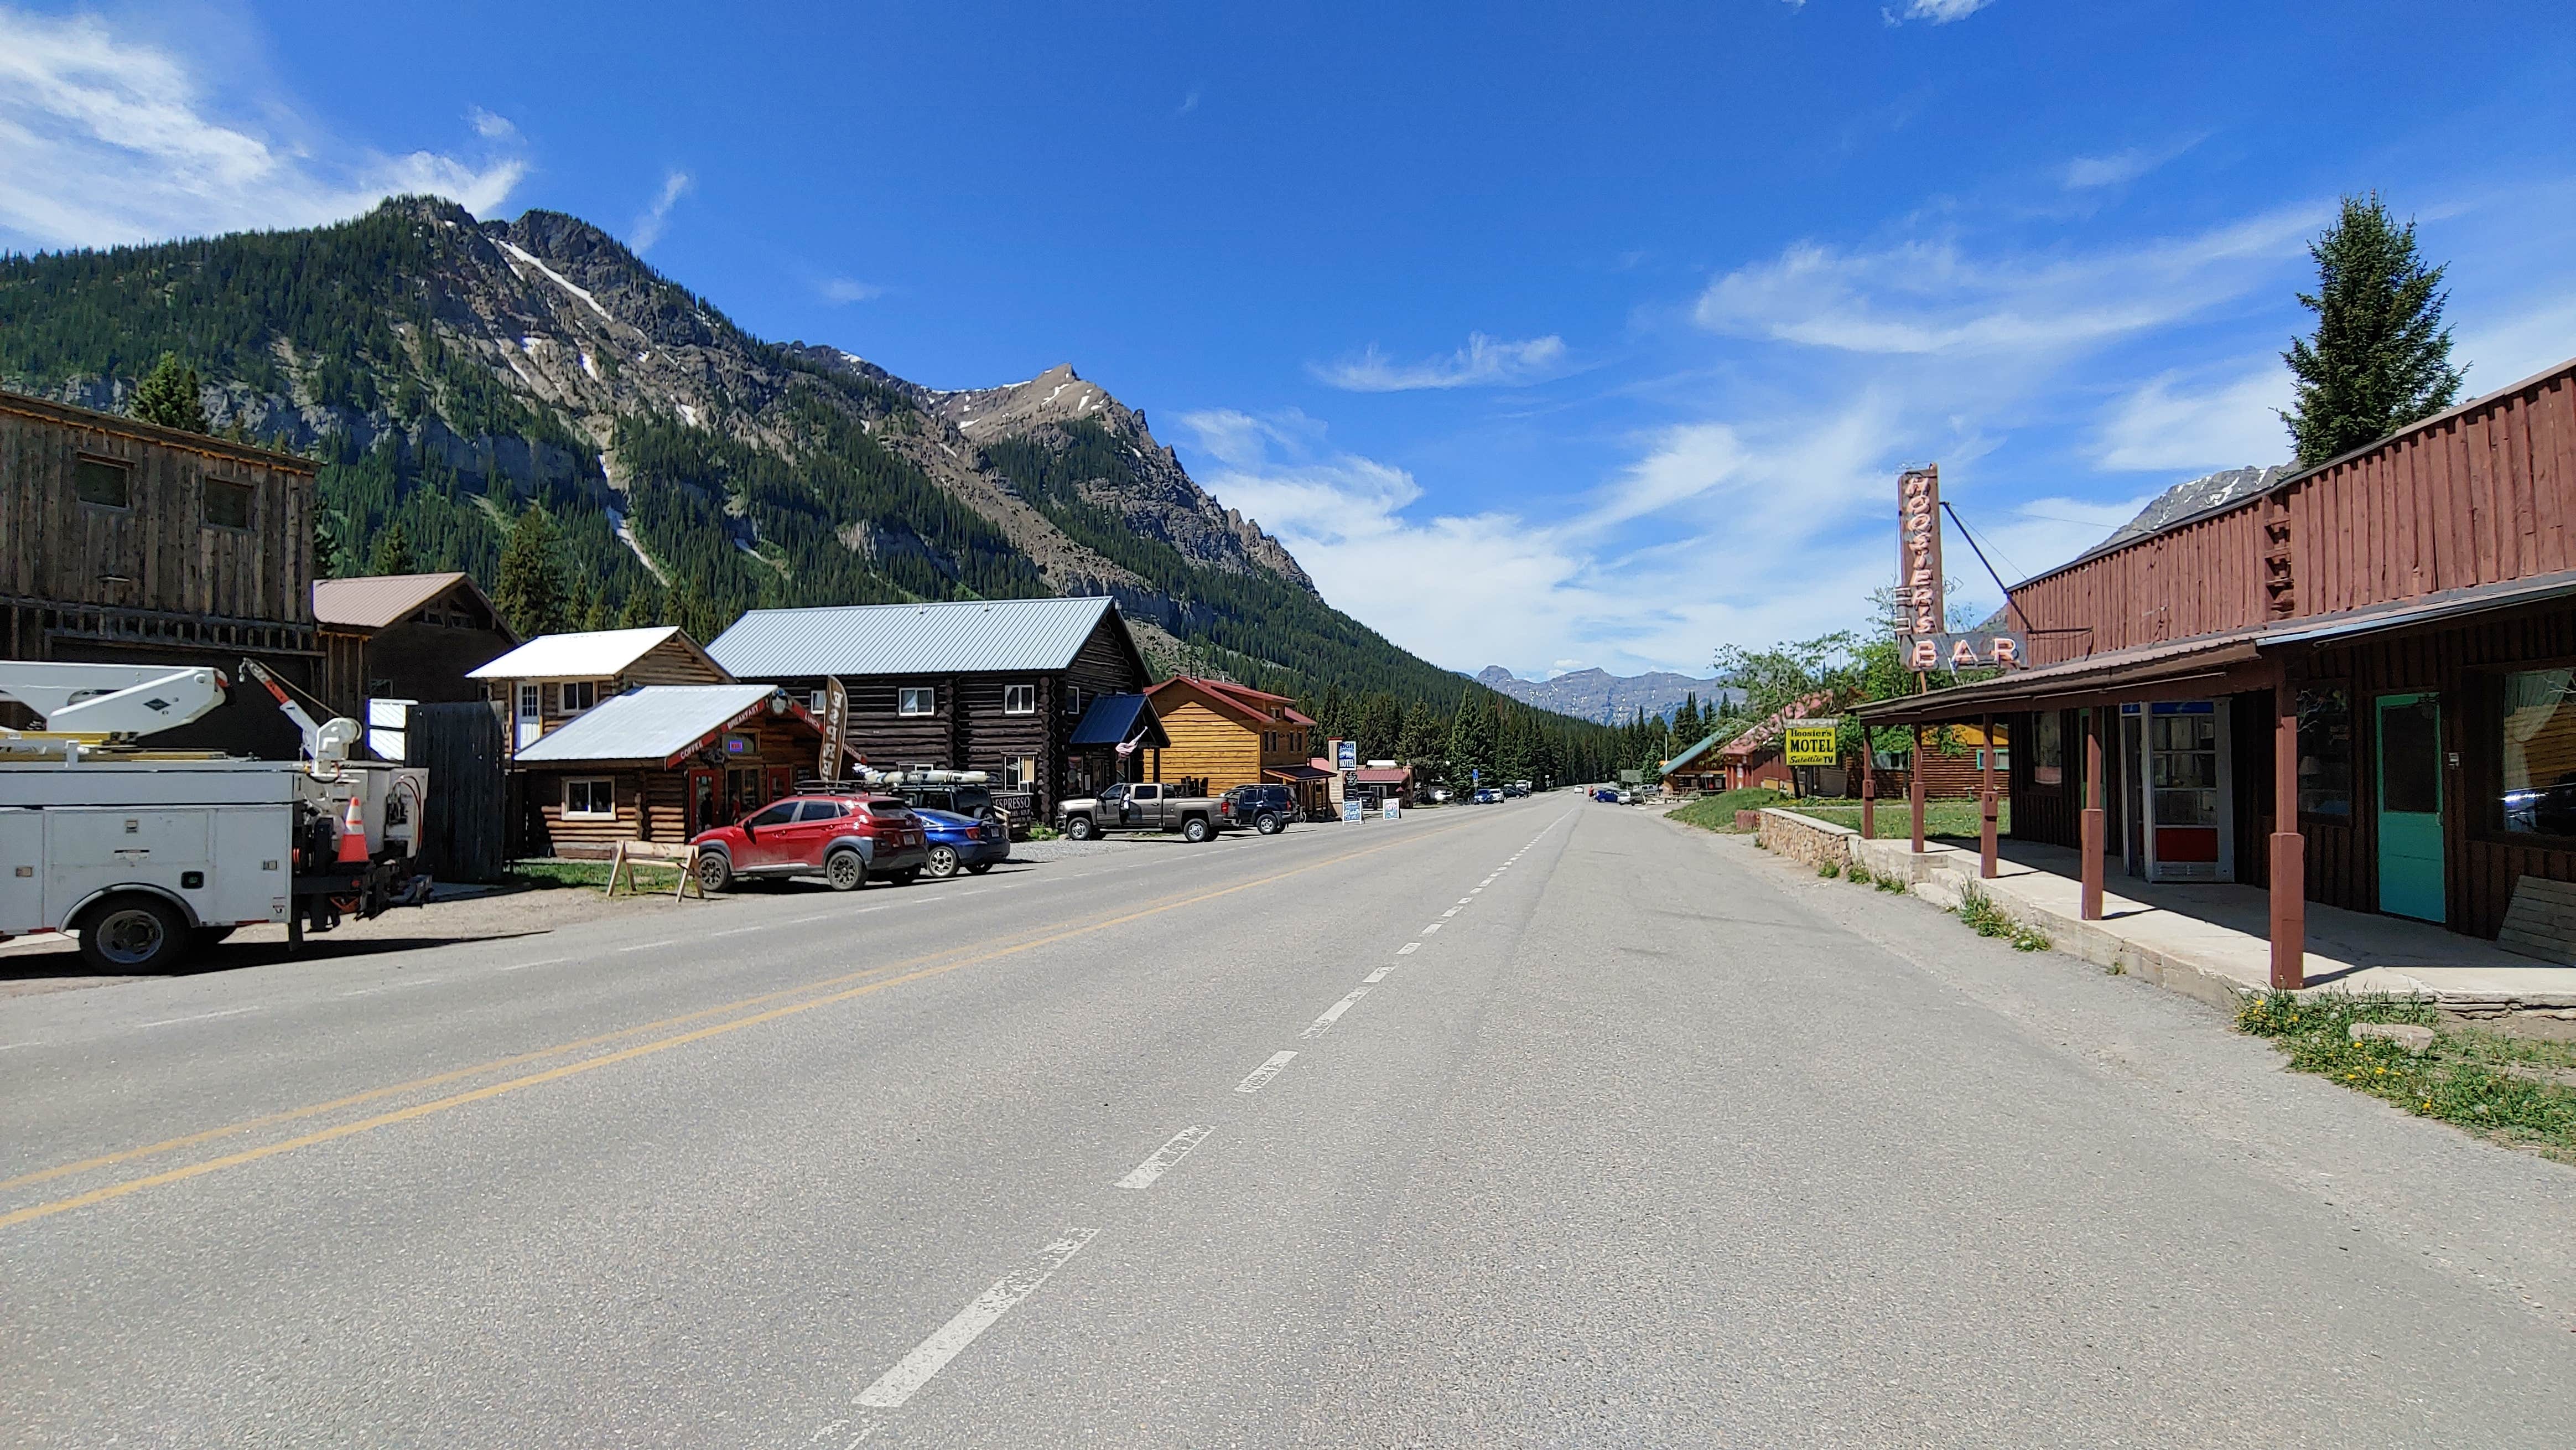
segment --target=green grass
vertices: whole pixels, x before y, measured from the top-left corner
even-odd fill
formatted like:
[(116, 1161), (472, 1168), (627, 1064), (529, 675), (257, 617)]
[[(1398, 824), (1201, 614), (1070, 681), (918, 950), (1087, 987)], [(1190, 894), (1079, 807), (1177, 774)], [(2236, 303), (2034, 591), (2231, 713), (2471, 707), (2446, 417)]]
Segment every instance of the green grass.
[(1986, 892), (1972, 885), (1963, 889), (1956, 915), (1981, 936), (1992, 938), (2007, 938), (2018, 951), (2037, 951), (2048, 949), (2052, 945), (2045, 933), (2034, 927), (2018, 922), (2000, 908)]
[(1669, 818), (1716, 832), (1736, 833), (1735, 813), (1744, 810), (1756, 810), (1781, 803), (1785, 798), (1780, 792), (1764, 788), (1745, 788), (1706, 796), (1666, 813)]
[[(2271, 1039), (2287, 1053), (2292, 1070), (2316, 1074), (2390, 1102), (2415, 1115), (2439, 1119), (2500, 1143), (2529, 1148), (2563, 1162), (2576, 1163), (2576, 1088), (2548, 1076), (2576, 1072), (2576, 1044), (2512, 1038), (2478, 1028), (2446, 1025), (2427, 1001), (2386, 996), (2269, 992), (2245, 994), (2235, 1021), (2241, 1031)], [(2435, 1045), (2420, 1056), (2385, 1040), (2352, 1041), (2347, 1028), (2354, 1022), (2394, 1022), (2434, 1027)]]
[(610, 864), (604, 861), (523, 860), (510, 863), (506, 876), (510, 882), (536, 889), (557, 889), (571, 887), (605, 888)]
[[(1926, 836), (1976, 838), (1980, 830), (1979, 803), (1973, 800), (1939, 800), (1926, 802)], [(1862, 821), (1861, 805), (1857, 800), (1834, 799), (1784, 802), (1791, 810), (1857, 831)], [(1874, 839), (1899, 839), (1911, 836), (1910, 810), (1904, 797), (1878, 800)], [(1998, 835), (2010, 835), (2010, 801), (2002, 798), (1999, 803)]]

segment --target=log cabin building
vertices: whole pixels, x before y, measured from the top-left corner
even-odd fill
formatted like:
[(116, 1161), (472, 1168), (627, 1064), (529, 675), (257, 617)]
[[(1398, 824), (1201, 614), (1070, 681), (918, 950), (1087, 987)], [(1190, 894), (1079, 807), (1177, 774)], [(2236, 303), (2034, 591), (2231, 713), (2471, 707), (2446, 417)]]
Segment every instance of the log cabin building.
[[(302, 457), (19, 394), (0, 392), (0, 659), (214, 667), (233, 675), (247, 655), (302, 690), (319, 688), (322, 647), (312, 607), (315, 465)], [(199, 721), (155, 737), (158, 744), (294, 759), (300, 739), (261, 686), (235, 678), (229, 702)]]
[(1172, 744), (1147, 763), (1150, 780), (1201, 780), (1213, 795), (1246, 784), (1285, 784), (1296, 792), (1302, 810), (1321, 813), (1329, 804), (1327, 787), (1333, 773), (1310, 764), (1313, 719), (1297, 709), (1291, 698), (1229, 682), (1176, 675), (1155, 684), (1146, 692)]
[[(751, 610), (708, 646), (709, 656), (734, 677), (780, 685), (810, 710), (820, 705), (831, 680), (839, 679), (846, 695), (845, 742), (865, 763), (877, 768), (986, 771), (997, 806), (1018, 822), (1046, 820), (1059, 800), (1088, 794), (1117, 778), (1143, 778), (1144, 748), (1161, 731), (1150, 702), (1142, 698), (1151, 674), (1113, 600), (1100, 596)], [(1124, 731), (1114, 741), (1097, 742), (1114, 722)]]
[(528, 825), (523, 854), (604, 859), (621, 840), (682, 844), (700, 831), (742, 819), (816, 773), (823, 736), (821, 723), (774, 685), (723, 684), (650, 685), (612, 697), (549, 729), (542, 738), (516, 751), (514, 772)]
[[(2302, 982), (2305, 901), (2438, 923), (2470, 936), (2496, 938), (2522, 902), (2543, 903), (2576, 876), (2576, 361), (2462, 404), (2371, 445), (2096, 550), (2007, 591), (2035, 666), (1980, 683), (1864, 706), (1857, 713), (1878, 725), (2009, 722), (2012, 835), (2076, 849), (2085, 877), (2084, 912), (2098, 917), (2103, 876), (2242, 883), (2270, 893), (2274, 984)], [(2515, 949), (2576, 961), (2576, 942), (2537, 942), (2527, 921)], [(2519, 913), (2545, 927), (2547, 910)]]

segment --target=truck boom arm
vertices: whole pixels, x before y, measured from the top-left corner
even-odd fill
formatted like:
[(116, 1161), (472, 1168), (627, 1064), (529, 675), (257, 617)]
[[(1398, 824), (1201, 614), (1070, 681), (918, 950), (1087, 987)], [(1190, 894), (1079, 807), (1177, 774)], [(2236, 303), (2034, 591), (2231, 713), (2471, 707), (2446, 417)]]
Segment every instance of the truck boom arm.
[(222, 673), (210, 668), (161, 665), (84, 664), (0, 661), (0, 696), (16, 699), (45, 720), (45, 733), (97, 739), (146, 735), (174, 728), (199, 719), (223, 703), (228, 683)]

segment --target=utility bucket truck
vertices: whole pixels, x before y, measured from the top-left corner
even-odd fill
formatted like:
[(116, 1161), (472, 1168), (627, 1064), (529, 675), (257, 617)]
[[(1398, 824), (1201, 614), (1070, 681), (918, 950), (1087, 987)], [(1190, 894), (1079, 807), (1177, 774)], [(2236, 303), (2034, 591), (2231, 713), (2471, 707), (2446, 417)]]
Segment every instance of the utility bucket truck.
[(283, 921), (294, 945), (305, 933), (424, 899), (430, 879), (411, 868), (429, 782), (427, 771), (348, 758), (361, 729), (345, 717), (317, 723), (260, 664), (245, 659), (241, 674), (266, 686), (303, 737), (302, 759), (292, 763), (148, 747), (140, 739), (199, 719), (223, 702), (229, 682), (214, 668), (0, 661), (0, 699), (13, 699), (42, 719), (41, 730), (0, 729), (0, 939), (42, 931), (73, 933), (89, 963), (105, 974), (165, 972), (242, 925)]

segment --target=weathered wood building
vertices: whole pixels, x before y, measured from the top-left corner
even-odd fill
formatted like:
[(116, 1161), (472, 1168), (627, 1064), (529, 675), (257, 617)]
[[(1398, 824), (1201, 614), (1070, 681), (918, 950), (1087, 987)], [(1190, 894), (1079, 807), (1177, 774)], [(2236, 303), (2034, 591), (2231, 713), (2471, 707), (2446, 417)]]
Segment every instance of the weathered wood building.
[(794, 792), (795, 782), (816, 772), (823, 734), (819, 722), (774, 686), (732, 684), (652, 685), (606, 699), (517, 751), (515, 773), (529, 818), (527, 853), (606, 858), (619, 841), (684, 842), (699, 831), (740, 820), (771, 800)]
[(313, 609), (324, 657), (322, 695), (340, 712), (356, 717), (368, 699), (395, 699), (434, 703), (486, 700), (487, 688), (470, 673), (522, 643), (470, 577), (460, 572), (322, 579), (313, 585)]
[(1045, 820), (1059, 800), (1105, 785), (1100, 772), (1132, 757), (1073, 747), (1073, 738), (1103, 697), (1142, 695), (1151, 675), (1113, 600), (1098, 597), (1022, 599), (749, 611), (707, 647), (709, 655), (736, 678), (780, 684), (810, 709), (820, 704), (830, 680), (839, 679), (847, 696), (845, 742), (872, 767), (982, 770), (991, 776), (996, 800), (1016, 821)]
[[(318, 688), (322, 650), (311, 605), (314, 464), (296, 456), (13, 393), (0, 392), (0, 659), (209, 665), (232, 672), (247, 655), (303, 689)], [(293, 757), (298, 739), (262, 688), (236, 680), (232, 700), (205, 719), (159, 738), (162, 742)]]
[(2576, 881), (2576, 361), (2468, 402), (2359, 451), (2281, 477), (2259, 492), (2104, 547), (2009, 591), (2038, 666), (1994, 680), (1863, 708), (1878, 723), (2011, 721), (2012, 833), (2080, 850), (2090, 879), (2119, 870), (2150, 879), (2235, 881), (2271, 889), (2275, 981), (2296, 982), (2306, 900), (2434, 922), (2493, 938), (2528, 884)]

